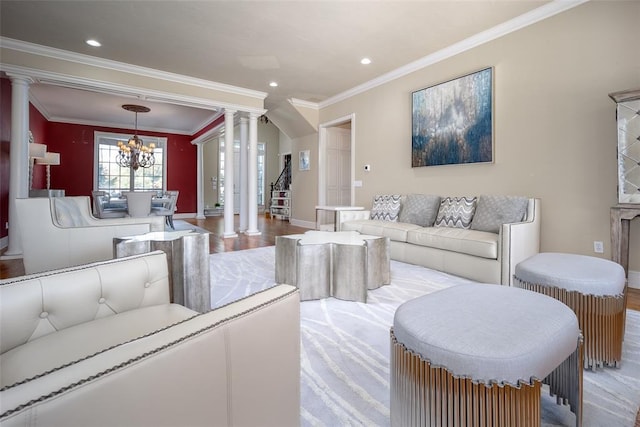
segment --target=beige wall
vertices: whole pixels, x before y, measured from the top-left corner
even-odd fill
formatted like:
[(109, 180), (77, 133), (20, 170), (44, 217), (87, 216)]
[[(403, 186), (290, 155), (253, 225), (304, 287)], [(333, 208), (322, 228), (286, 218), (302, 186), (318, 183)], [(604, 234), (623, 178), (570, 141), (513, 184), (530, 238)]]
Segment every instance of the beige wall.
[[(363, 188), (356, 188), (356, 204), (370, 207), (373, 195), (380, 193), (431, 193), (445, 195), (505, 194), (534, 196), (542, 199), (541, 251), (562, 251), (593, 255), (593, 240), (603, 241), (605, 245), (604, 257), (610, 258), (609, 207), (617, 203), (615, 103), (607, 96), (611, 92), (640, 87), (640, 56), (637, 49), (640, 36), (640, 2), (589, 2), (511, 34), (321, 110), (319, 123), (325, 123), (355, 112), (355, 156), (356, 180), (362, 180)], [(411, 92), (451, 79), (489, 66), (494, 67), (494, 163), (469, 165), (411, 168)], [(294, 168), (293, 219), (313, 222), (317, 193), (317, 134), (293, 140), (294, 159), (300, 149), (312, 148), (311, 172), (300, 173)], [(630, 268), (640, 271), (640, 226), (637, 219), (632, 226)], [(362, 170), (363, 164), (371, 164), (373, 171), (366, 173)]]
[[(310, 135), (292, 140), (292, 182), (291, 186), (292, 202), (291, 215), (293, 220), (297, 220), (307, 222), (307, 225), (315, 226), (315, 206), (317, 205), (318, 179), (318, 159), (317, 150), (318, 138), (317, 134)], [(304, 150), (310, 150), (310, 170), (304, 171), (299, 171), (299, 152)]]
[[(203, 159), (204, 189), (203, 191), (205, 208), (213, 208), (218, 200), (219, 190), (218, 174), (219, 156), (219, 138), (216, 137), (205, 143), (203, 147)], [(211, 180), (214, 176), (216, 179), (216, 189), (213, 189)]]
[(265, 185), (265, 203), (268, 207), (270, 198), (270, 184), (276, 181), (280, 173), (279, 158), (280, 132), (278, 128), (271, 123), (258, 123), (258, 142), (266, 143)]
[[(270, 183), (275, 181), (279, 174), (278, 155), (280, 133), (277, 127), (272, 124), (258, 123), (258, 142), (262, 142), (266, 144), (265, 187), (265, 202), (268, 204), (269, 199)], [(203, 152), (204, 190), (204, 199), (205, 207), (214, 207), (218, 199), (219, 189), (219, 181), (215, 190), (214, 190), (211, 183), (211, 177), (218, 177), (219, 161), (219, 140), (224, 141), (224, 136), (213, 138), (205, 143)], [(235, 140), (239, 140), (240, 131), (239, 126), (234, 126), (234, 132)]]

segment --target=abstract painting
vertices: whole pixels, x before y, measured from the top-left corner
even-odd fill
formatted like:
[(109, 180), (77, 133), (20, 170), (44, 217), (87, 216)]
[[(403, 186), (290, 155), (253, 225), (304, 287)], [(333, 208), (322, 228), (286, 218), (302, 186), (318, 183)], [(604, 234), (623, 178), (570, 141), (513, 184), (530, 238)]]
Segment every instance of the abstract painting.
[(493, 162), (493, 68), (488, 68), (442, 83), (412, 93), (412, 167), (489, 162)]

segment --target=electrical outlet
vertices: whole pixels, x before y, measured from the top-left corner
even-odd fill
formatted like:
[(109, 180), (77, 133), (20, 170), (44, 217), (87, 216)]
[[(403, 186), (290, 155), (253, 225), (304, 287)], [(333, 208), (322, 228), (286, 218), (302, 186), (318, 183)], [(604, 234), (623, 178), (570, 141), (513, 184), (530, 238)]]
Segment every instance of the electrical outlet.
[(604, 249), (603, 242), (601, 241), (594, 241), (594, 252), (597, 253), (604, 253)]
[(5, 229), (7, 229), (8, 231), (9, 227), (9, 222), (6, 222), (5, 225)]

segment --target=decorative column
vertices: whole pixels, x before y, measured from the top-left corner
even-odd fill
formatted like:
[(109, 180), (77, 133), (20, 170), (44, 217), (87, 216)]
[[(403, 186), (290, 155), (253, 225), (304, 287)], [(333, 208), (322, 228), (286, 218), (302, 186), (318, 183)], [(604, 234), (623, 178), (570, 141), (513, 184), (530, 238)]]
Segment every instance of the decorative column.
[(247, 168), (248, 148), (247, 136), (248, 120), (246, 117), (242, 117), (240, 121), (240, 172), (239, 176), (240, 182), (240, 215), (239, 222), (240, 226), (239, 231), (243, 232), (247, 230), (248, 200), (248, 172)]
[(237, 237), (234, 227), (234, 115), (236, 111), (227, 109), (225, 112), (225, 148), (224, 171), (224, 231), (223, 238)]
[(257, 147), (257, 120), (260, 114), (254, 113), (250, 113), (249, 120), (249, 141), (248, 164), (248, 202), (249, 214), (248, 212), (249, 222), (248, 228), (245, 234), (248, 235), (260, 235), (261, 233), (257, 227), (257, 187), (258, 183), (257, 176), (257, 160), (258, 156)]
[(197, 148), (197, 206), (196, 219), (205, 219), (204, 210), (204, 183), (203, 173), (204, 151), (204, 143), (200, 142), (195, 144)]
[(8, 232), (9, 238), (8, 247), (2, 258), (6, 259), (15, 258), (20, 258), (22, 254), (21, 235), (17, 222), (18, 218), (15, 199), (28, 197), (29, 181), (28, 131), (29, 127), (29, 85), (34, 81), (29, 77), (25, 76), (8, 74), (12, 84), (11, 125), (10, 156), (9, 199), (9, 228)]

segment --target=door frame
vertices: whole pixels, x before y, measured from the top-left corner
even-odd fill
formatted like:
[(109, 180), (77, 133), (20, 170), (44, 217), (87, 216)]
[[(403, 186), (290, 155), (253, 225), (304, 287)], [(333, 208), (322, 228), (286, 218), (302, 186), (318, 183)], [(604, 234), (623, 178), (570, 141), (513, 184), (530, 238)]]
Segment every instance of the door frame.
[(355, 131), (356, 117), (354, 112), (350, 114), (319, 125), (318, 158), (318, 205), (322, 206), (326, 204), (326, 167), (327, 157), (326, 153), (327, 139), (327, 129), (350, 123), (351, 130), (350, 139), (350, 155), (351, 159), (350, 172), (350, 205), (354, 207), (355, 199), (355, 189), (354, 185), (355, 177)]

